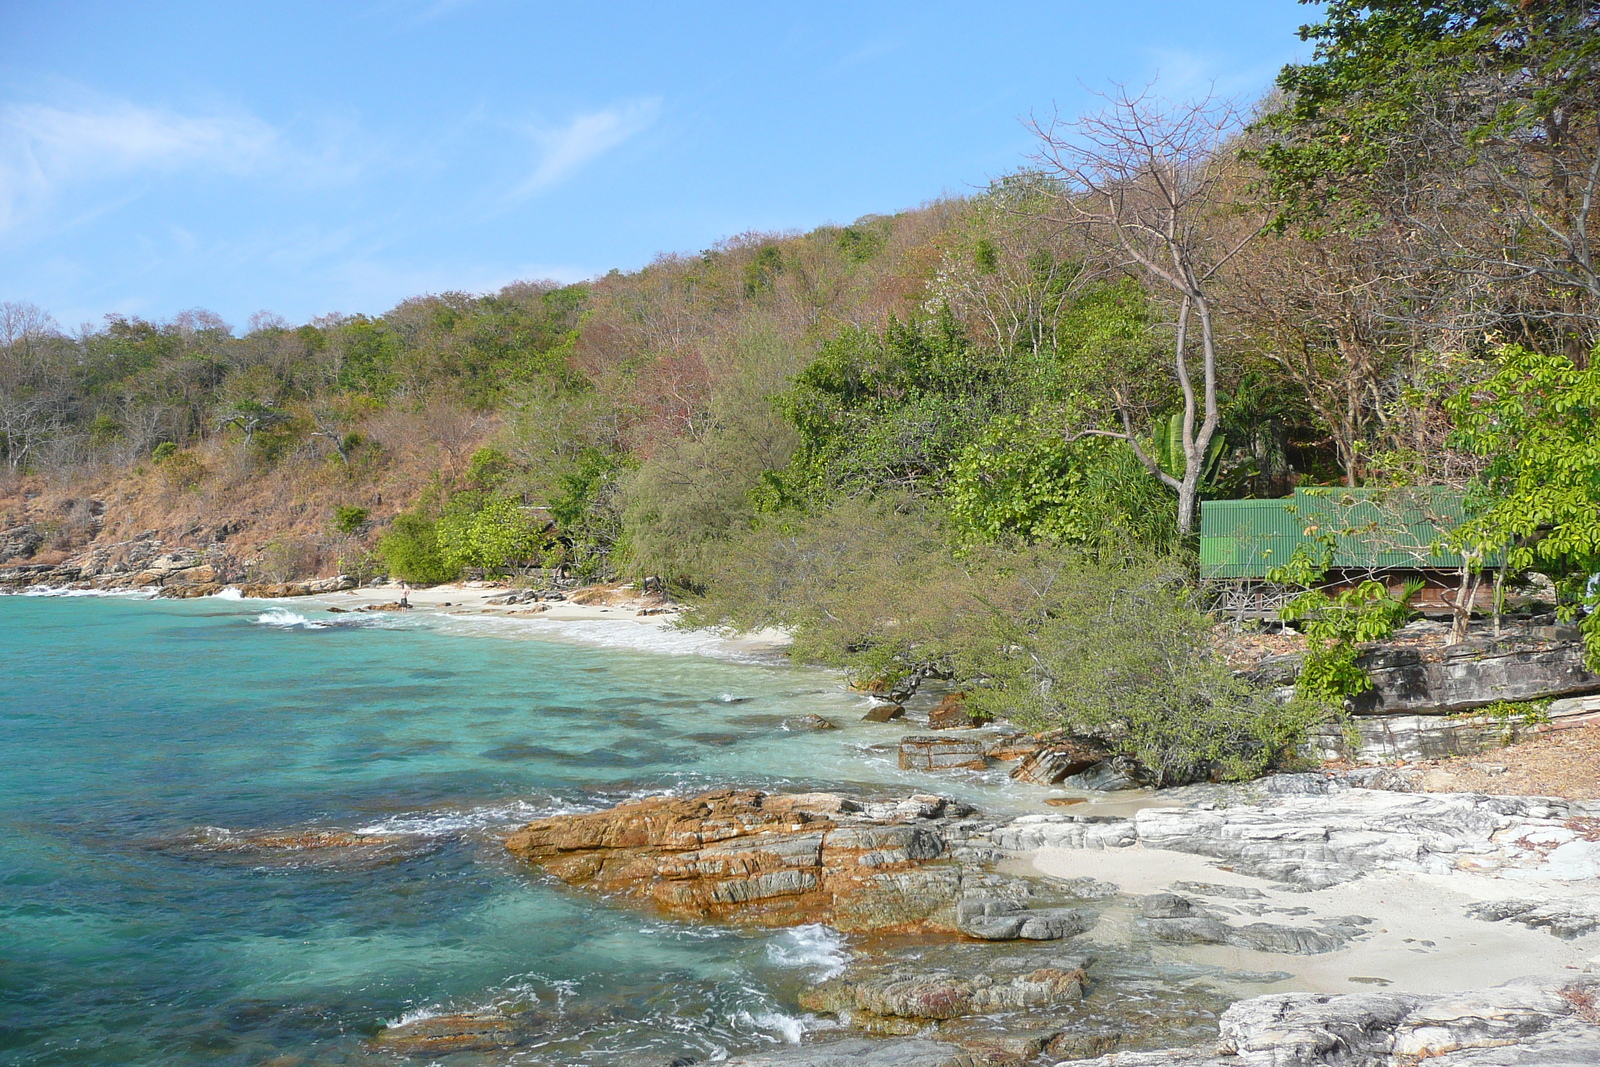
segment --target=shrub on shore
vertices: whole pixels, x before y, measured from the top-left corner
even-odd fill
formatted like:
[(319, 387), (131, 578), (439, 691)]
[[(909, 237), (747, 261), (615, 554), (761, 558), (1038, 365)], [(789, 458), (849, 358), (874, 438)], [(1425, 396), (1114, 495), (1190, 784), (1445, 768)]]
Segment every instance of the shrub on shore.
[(438, 542), (435, 521), (417, 513), (403, 513), (396, 516), (387, 533), (379, 540), (377, 551), (391, 576), (417, 585), (431, 585), (450, 581), (459, 576), (460, 568), (448, 565)]

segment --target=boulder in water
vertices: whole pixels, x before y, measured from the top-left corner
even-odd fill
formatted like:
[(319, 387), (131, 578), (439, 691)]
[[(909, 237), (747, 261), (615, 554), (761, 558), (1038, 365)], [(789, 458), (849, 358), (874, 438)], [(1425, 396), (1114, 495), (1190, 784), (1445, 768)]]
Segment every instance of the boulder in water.
[(883, 703), (874, 706), (863, 716), (862, 721), (867, 722), (883, 723), (904, 717), (905, 712), (903, 706), (895, 703)]

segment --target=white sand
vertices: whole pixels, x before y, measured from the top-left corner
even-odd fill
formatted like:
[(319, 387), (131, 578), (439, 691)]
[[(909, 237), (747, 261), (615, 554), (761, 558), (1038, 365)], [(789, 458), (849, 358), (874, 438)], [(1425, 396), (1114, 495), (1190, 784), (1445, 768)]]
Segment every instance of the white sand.
[[(1019, 858), (1018, 864), (1057, 878), (1091, 877), (1116, 883), (1129, 895), (1173, 890), (1174, 882), (1187, 881), (1258, 888), (1265, 899), (1251, 901), (1206, 897), (1209, 906), (1239, 908), (1244, 913), (1227, 917), (1234, 924), (1265, 922), (1286, 925), (1313, 925), (1316, 917), (1359, 915), (1373, 918), (1372, 933), (1335, 952), (1306, 956), (1262, 952), (1229, 946), (1153, 944), (1156, 958), (1251, 972), (1286, 972), (1294, 976), (1277, 983), (1251, 984), (1241, 991), (1302, 990), (1317, 992), (1346, 992), (1378, 988), (1412, 992), (1440, 992), (1497, 985), (1524, 976), (1556, 977), (1577, 971), (1600, 970), (1600, 932), (1570, 942), (1514, 922), (1487, 922), (1467, 917), (1464, 910), (1474, 902), (1515, 897), (1528, 893), (1528, 884), (1477, 874), (1432, 875), (1382, 872), (1318, 892), (1295, 892), (1272, 881), (1219, 869), (1201, 856), (1135, 847), (1103, 850), (1042, 849)], [(1096, 929), (1095, 938), (1132, 942), (1130, 909), (1110, 909)], [(1541, 887), (1540, 896), (1592, 895), (1600, 886), (1552, 883)], [(1309, 908), (1311, 915), (1295, 916), (1276, 911), (1248, 914), (1253, 904), (1285, 909)], [(1385, 982), (1352, 982), (1352, 978), (1381, 979)]]
[[(608, 622), (637, 626), (664, 633), (672, 631), (681, 613), (681, 608), (653, 597), (644, 597), (627, 587), (604, 587), (605, 599), (600, 603), (578, 604), (568, 600), (497, 606), (488, 602), (517, 591), (509, 587), (473, 582), (409, 589), (408, 600), (413, 612), (420, 616), (432, 614), (466, 618), (474, 616), (536, 619), (551, 622)], [(788, 632), (771, 628), (752, 633), (721, 635), (714, 642), (730, 653), (755, 657), (779, 655), (792, 640)], [(397, 602), (402, 591), (399, 585), (393, 584), (300, 598), (344, 611)]]

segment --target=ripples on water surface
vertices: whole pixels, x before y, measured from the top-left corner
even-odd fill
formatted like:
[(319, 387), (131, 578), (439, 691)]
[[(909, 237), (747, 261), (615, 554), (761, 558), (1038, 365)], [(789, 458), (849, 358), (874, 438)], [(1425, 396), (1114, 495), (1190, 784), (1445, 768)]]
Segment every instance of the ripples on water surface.
[[(861, 702), (824, 673), (728, 659), (715, 639), (629, 623), (337, 615), (308, 603), (0, 597), (0, 1064), (319, 1064), (369, 1061), (368, 1039), (385, 1021), (497, 1005), (528, 1011), (530, 1042), (482, 1061), (540, 1064), (656, 1063), (795, 1038), (802, 1022), (783, 1012), (799, 982), (839, 966), (838, 939), (821, 928), (763, 934), (661, 922), (565, 891), (510, 863), (497, 842), (503, 831), (541, 814), (598, 808), (634, 792), (726, 784), (907, 790), (952, 785), (895, 770), (893, 750), (862, 751), (898, 739), (898, 727), (856, 726)], [(385, 835), (341, 849), (253, 847), (259, 835)], [(785, 731), (784, 717), (813, 712), (832, 716), (847, 728), (819, 733)]]

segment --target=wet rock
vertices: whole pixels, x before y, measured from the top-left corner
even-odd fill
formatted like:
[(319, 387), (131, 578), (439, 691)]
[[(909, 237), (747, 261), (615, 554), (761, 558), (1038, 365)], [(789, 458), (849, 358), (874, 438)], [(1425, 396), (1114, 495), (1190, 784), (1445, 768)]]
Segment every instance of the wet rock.
[(1044, 967), (1008, 978), (994, 978), (987, 975), (963, 976), (947, 972), (882, 976), (859, 981), (837, 980), (802, 995), (800, 1004), (807, 1009), (843, 1015), (861, 1013), (878, 1018), (943, 1021), (976, 1014), (1054, 1007), (1082, 999), (1084, 971)]
[(248, 598), (286, 598), (325, 594), (355, 587), (355, 581), (351, 576), (341, 575), (327, 578), (277, 583), (248, 583), (240, 587), (241, 596)]
[(219, 583), (189, 584), (185, 583), (162, 587), (158, 595), (163, 598), (180, 599), (197, 598), (214, 595), (222, 591), (225, 587)]
[(783, 720), (783, 728), (795, 731), (816, 731), (837, 729), (836, 725), (830, 720), (820, 715), (814, 714), (808, 714), (803, 716), (793, 717)]
[(757, 791), (723, 790), (692, 798), (658, 797), (629, 802), (605, 812), (560, 816), (531, 823), (506, 839), (507, 849), (563, 881), (651, 905), (670, 916), (778, 926), (824, 921), (844, 930), (955, 930), (954, 904), (962, 894), (966, 872), (948, 853), (946, 834), (951, 813), (967, 810), (936, 797), (915, 797), (896, 803), (865, 805), (834, 794), (769, 795)]
[(907, 736), (902, 739), (899, 748), (899, 765), (901, 769), (929, 771), (956, 769), (984, 769), (988, 766), (983, 741), (952, 738), (921, 736)]
[(1042, 747), (1024, 759), (1020, 765), (1010, 773), (1013, 778), (1041, 785), (1058, 785), (1071, 776), (1080, 774), (1094, 766), (1104, 758), (1103, 754), (1084, 746), (1068, 745), (1052, 745), (1048, 747)]
[(1172, 893), (1163, 893), (1145, 896), (1141, 902), (1141, 915), (1148, 919), (1167, 919), (1189, 917), (1193, 911), (1193, 902), (1187, 898)]
[(387, 1027), (372, 1038), (375, 1045), (388, 1051), (422, 1055), (436, 1055), (461, 1052), (490, 1051), (514, 1046), (526, 1039), (526, 1025), (523, 1020), (511, 1018), (495, 1012), (442, 1015)]
[(1045, 941), (1073, 937), (1091, 928), (1098, 920), (1098, 913), (1088, 908), (1051, 908), (1031, 909), (1017, 901), (987, 898), (964, 899), (956, 905), (957, 929), (969, 936), (988, 941), (1005, 941), (1022, 940)]
[(1024, 760), (1038, 752), (1045, 747), (1043, 742), (1025, 735), (1012, 735), (997, 739), (985, 746), (984, 753), (988, 759), (1005, 762)]
[(881, 723), (903, 718), (905, 713), (903, 706), (895, 703), (884, 703), (873, 706), (863, 717), (861, 721)]
[(929, 713), (929, 728), (935, 730), (972, 727), (986, 724), (993, 721), (992, 717), (970, 711), (966, 705), (966, 693), (958, 692), (946, 695)]

